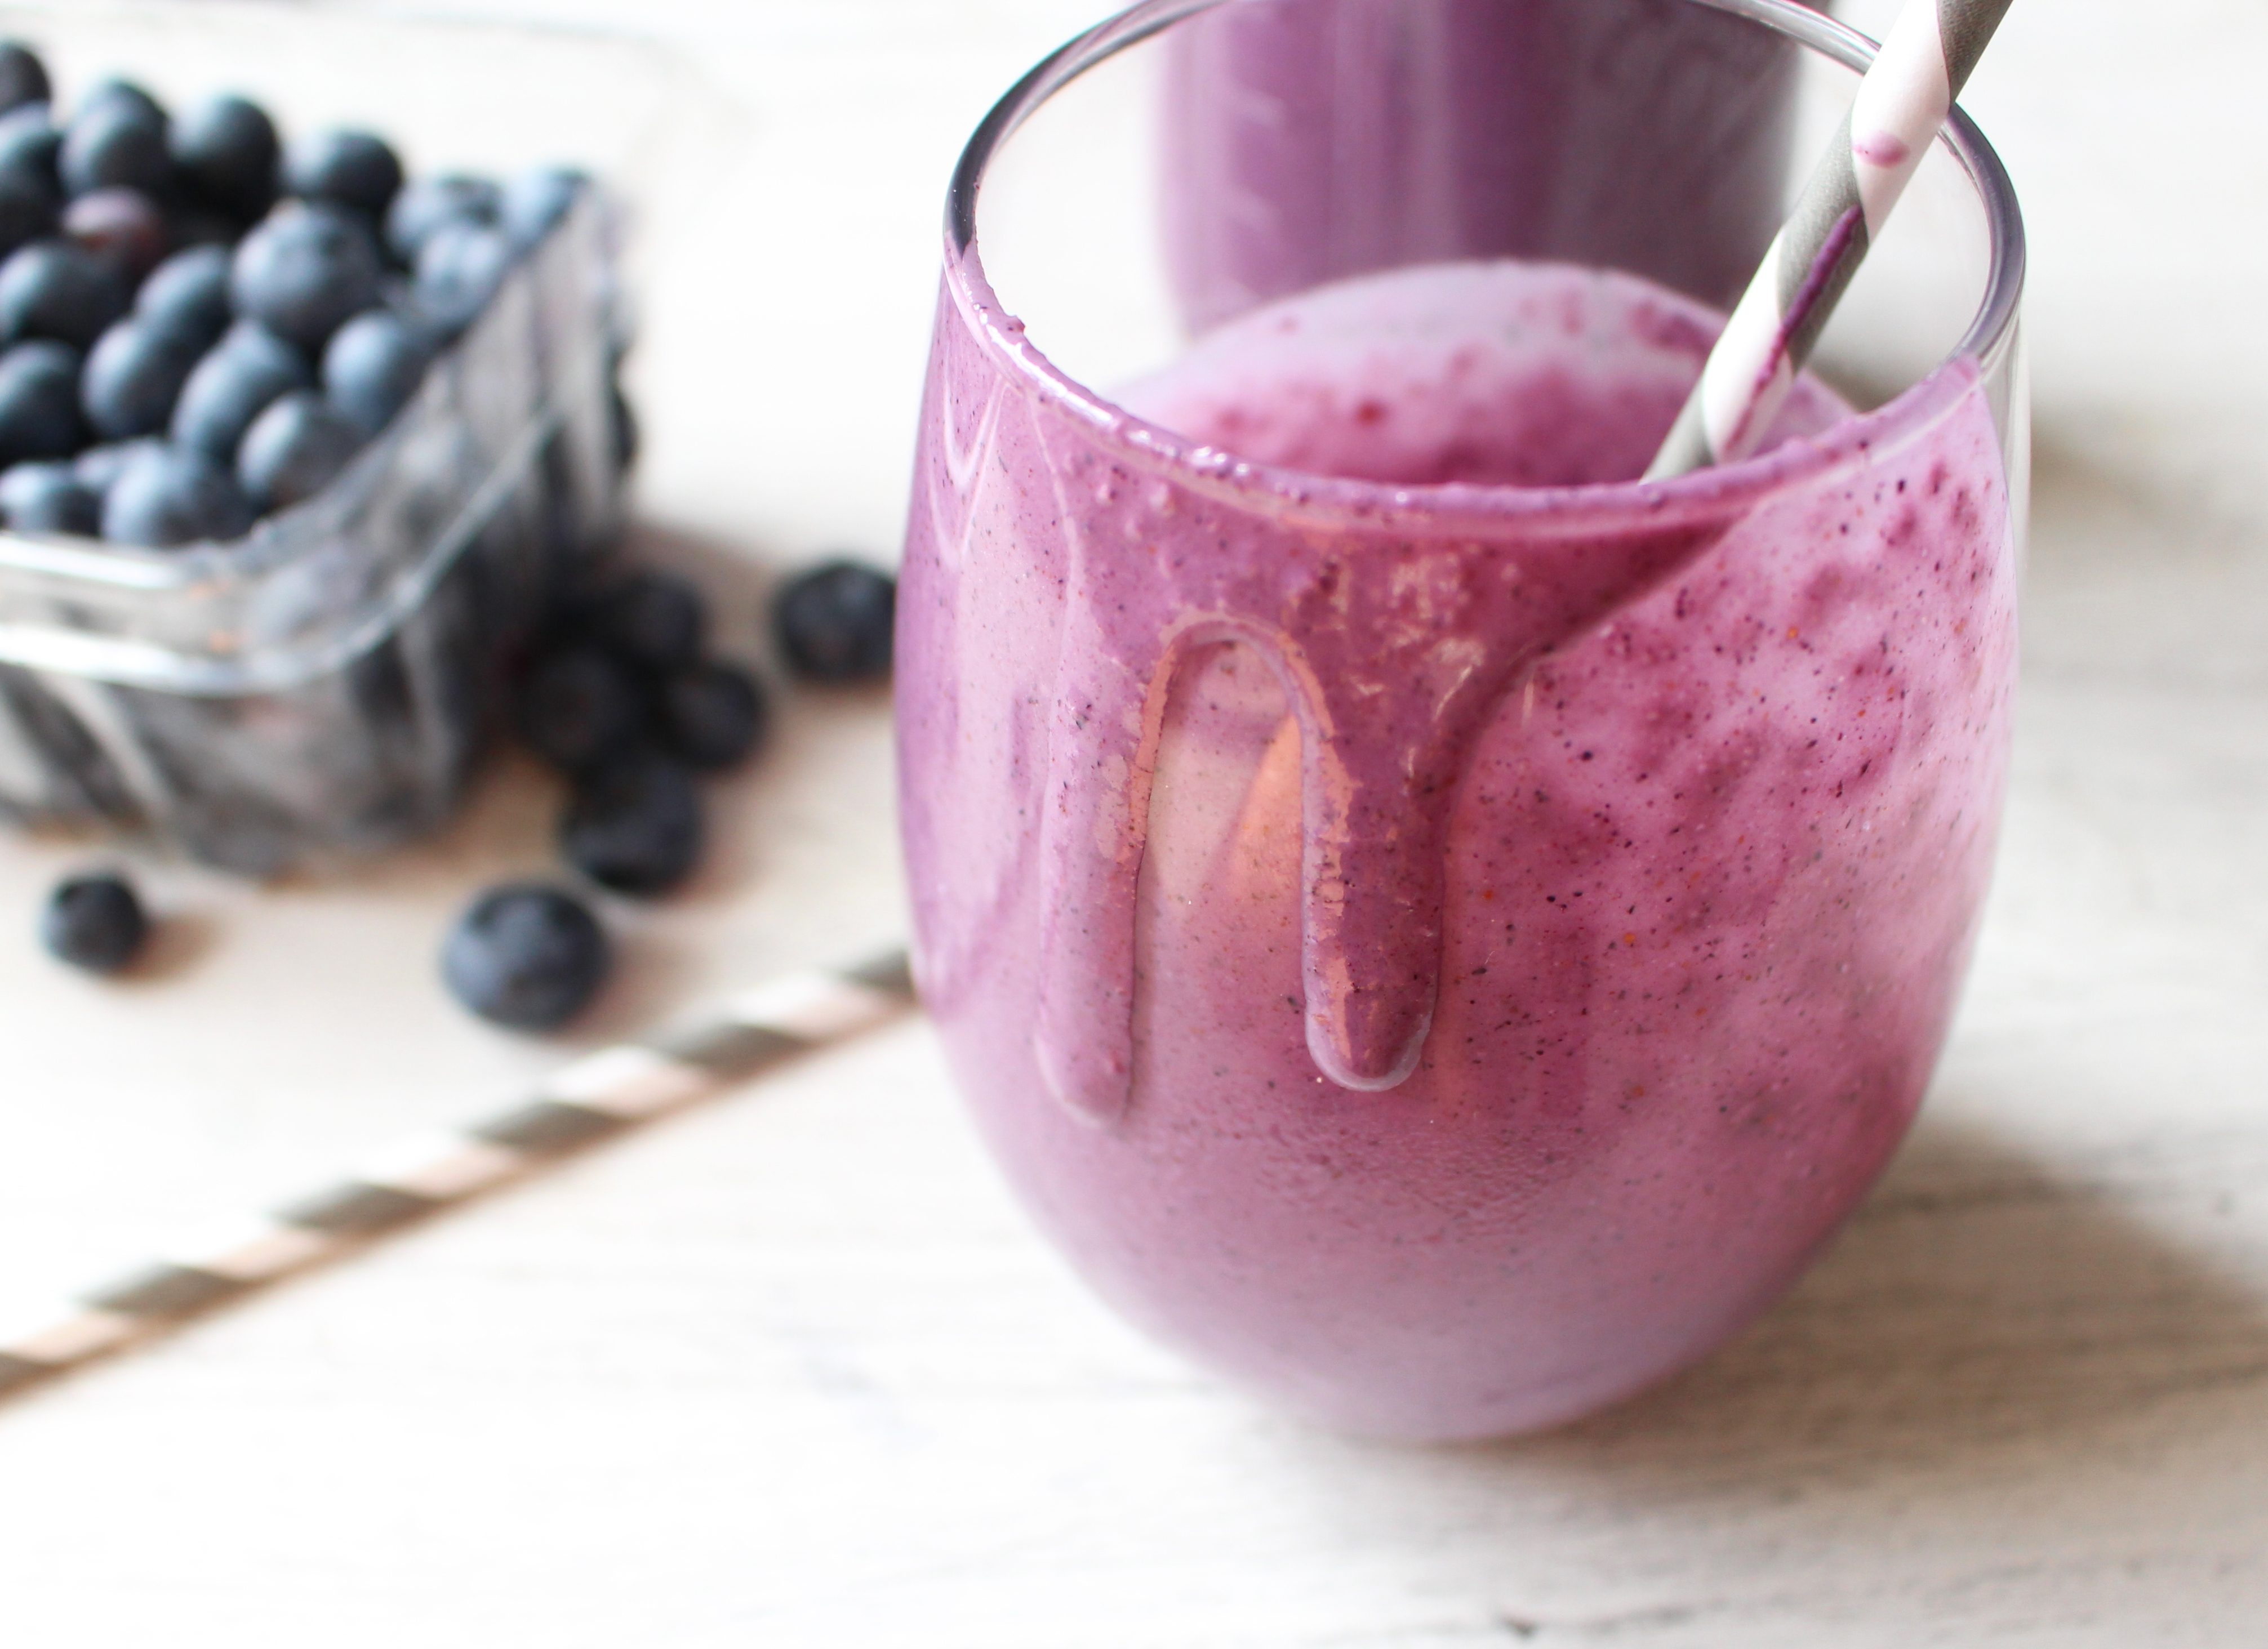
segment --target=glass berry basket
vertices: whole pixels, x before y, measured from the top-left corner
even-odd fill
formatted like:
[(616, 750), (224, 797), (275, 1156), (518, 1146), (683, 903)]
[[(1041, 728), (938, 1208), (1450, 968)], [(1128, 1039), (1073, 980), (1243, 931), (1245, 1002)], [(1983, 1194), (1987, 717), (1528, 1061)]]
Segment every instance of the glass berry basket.
[(429, 369), (417, 396), (328, 489), (230, 542), (161, 550), (0, 534), (0, 809), (24, 821), (105, 821), (151, 828), (198, 858), (247, 872), (269, 873), (307, 858), (384, 846), (429, 828), (451, 811), (490, 721), (498, 663), (578, 562), (605, 546), (615, 523), (620, 479), (610, 409), (611, 263), (603, 205), (589, 196), (507, 278), (480, 319)]
[[(616, 534), (624, 461), (613, 372), (625, 336), (614, 215), (598, 188), (583, 188), (571, 209), (519, 256), (476, 318), (435, 357), (409, 401), (320, 493), (261, 519), (239, 538), (151, 549), (94, 540), (0, 533), (0, 819), (27, 825), (110, 825), (146, 833), (199, 860), (258, 876), (357, 855), (415, 836), (450, 815), (497, 718), (505, 665), (547, 605)], [(188, 43), (239, 60), (256, 97), (262, 63), (285, 68), (320, 41), (313, 24), (273, 22), (274, 10), (217, 7), (185, 38), (181, 7), (103, 8), (96, 40), (67, 6), (41, 16), (0, 9), (0, 29), (63, 61), (68, 80), (71, 58), (140, 80), (146, 59)]]

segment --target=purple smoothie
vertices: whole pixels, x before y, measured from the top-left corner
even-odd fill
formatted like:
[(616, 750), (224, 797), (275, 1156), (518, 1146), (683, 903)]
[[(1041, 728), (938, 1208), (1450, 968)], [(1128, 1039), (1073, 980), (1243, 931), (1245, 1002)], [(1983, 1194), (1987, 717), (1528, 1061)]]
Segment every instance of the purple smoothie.
[(1162, 119), (1162, 229), (1172, 283), (1189, 325), (1200, 330), (1264, 301), (1344, 276), (1418, 262), (1516, 255), (1629, 269), (1720, 306), (1733, 302), (1779, 224), (1796, 64), (1793, 48), (1771, 33), (1683, 0), (1247, 0), (1190, 20), (1167, 34)]
[(1699, 367), (1717, 317), (1648, 282), (1562, 267), (1496, 262), (1404, 270), (1342, 283), (1246, 315), (1105, 409), (1068, 390), (968, 266), (947, 270), (899, 608), (901, 766), (921, 983), (960, 1083), (1016, 1189), (1094, 1287), (1160, 1337), (1259, 1392), (1335, 1425), (1417, 1439), (1491, 1435), (1567, 1419), (1663, 1377), (1726, 1338), (1782, 1290), (1854, 1205), (1905, 1131), (1940, 1046), (1990, 869), (2014, 664), (2014, 537), (1999, 438), (1974, 367), (1956, 360), (1881, 411), (1857, 418), (1807, 383), (1765, 458), (1656, 487), (1632, 483)]

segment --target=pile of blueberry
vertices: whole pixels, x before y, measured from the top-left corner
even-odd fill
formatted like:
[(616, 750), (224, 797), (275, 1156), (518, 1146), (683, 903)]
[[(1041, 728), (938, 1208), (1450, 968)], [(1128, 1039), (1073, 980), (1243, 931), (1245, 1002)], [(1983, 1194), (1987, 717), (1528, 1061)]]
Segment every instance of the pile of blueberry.
[(24, 45), (0, 41), (0, 523), (20, 532), (89, 535), (151, 548), (239, 536), (258, 518), (318, 493), (413, 394), (430, 361), (480, 313), (515, 260), (566, 212), (585, 180), (563, 168), (531, 172), (505, 185), (461, 175), (406, 180), (394, 149), (367, 131), (331, 131), (284, 146), (268, 114), (243, 97), (220, 96), (175, 116), (129, 82), (104, 81), (60, 115), (41, 61)]
[[(562, 858), (588, 882), (615, 894), (653, 897), (680, 886), (696, 866), (704, 837), (699, 779), (746, 762), (762, 745), (770, 723), (769, 696), (753, 673), (705, 655), (711, 624), (701, 593), (681, 577), (641, 569), (605, 580), (564, 605), (533, 649), (517, 685), (517, 724), (522, 740), (564, 777), (570, 791), (556, 829)], [(551, 1029), (574, 1018), (604, 984), (613, 957), (605, 929), (586, 902), (567, 887), (521, 881), (486, 890), (460, 916), (443, 944), (442, 976), (452, 995), (480, 1017), (519, 1029)], [(836, 559), (790, 578), (774, 594), (772, 638), (789, 672), (808, 681), (850, 685), (889, 674), (895, 588), (889, 576), (856, 562)], [(102, 974), (130, 966), (151, 926), (131, 886), (117, 874), (77, 877), (56, 888), (41, 917), (42, 940), (59, 959)]]

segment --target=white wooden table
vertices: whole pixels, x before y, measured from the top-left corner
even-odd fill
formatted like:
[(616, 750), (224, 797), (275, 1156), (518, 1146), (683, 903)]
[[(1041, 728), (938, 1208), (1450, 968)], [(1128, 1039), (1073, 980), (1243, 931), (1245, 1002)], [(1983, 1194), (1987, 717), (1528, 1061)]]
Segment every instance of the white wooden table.
[[(961, 1123), (927, 1029), (912, 1020), (129, 1358), (0, 1409), (0, 1642), (29, 1645), (811, 1646), (1264, 1649), (1590, 1642), (1672, 1646), (2268, 1642), (2268, 235), (2256, 77), (2268, 13), (2227, 0), (2131, 21), (2104, 0), (2019, 6), (1969, 99), (2008, 157), (2032, 215), (2040, 467), (2017, 776), (1991, 919), (1956, 1038), (1914, 1142), (1834, 1252), (1756, 1331), (1663, 1392), (1549, 1438), (1434, 1452), (1344, 1443), (1256, 1410), (1144, 1344), (1096, 1307), (1024, 1228)], [(764, 572), (841, 541), (887, 555), (896, 539), (946, 166), (986, 100), (1089, 12), (1088, 0), (497, 0), (486, 11), (547, 26), (484, 45), (562, 88), (621, 75), (622, 107), (561, 96), (478, 139), (496, 153), (572, 147), (643, 180), (648, 335), (637, 366), (652, 439), (640, 504), (654, 552), (715, 569), (731, 590), (725, 627), (750, 650)], [(562, 1056), (468, 1023), (434, 989), (431, 955), (445, 916), (481, 880), (547, 863), (545, 780), (503, 772), (448, 837), (341, 881), (252, 891), (175, 865), (145, 867), (174, 932), (162, 976), (116, 989), (68, 977), (15, 935), (80, 844), (0, 840), (0, 1284), (49, 1290), (91, 1278), (199, 1218), (262, 1203), (409, 1127), (475, 1113)], [(777, 751), (720, 798), (720, 859), (685, 898), (613, 915), (631, 933), (629, 978), (583, 1039), (602, 1038), (782, 967), (852, 953), (899, 924), (882, 703), (800, 696)], [(408, 1), (275, 8), (199, 4), (197, 28), (254, 30), (315, 15), (352, 47), (298, 63), (285, 107), (391, 106)], [(438, 97), (409, 123), (429, 161), (475, 118)], [(229, 68), (188, 52), (150, 77), (184, 91)]]

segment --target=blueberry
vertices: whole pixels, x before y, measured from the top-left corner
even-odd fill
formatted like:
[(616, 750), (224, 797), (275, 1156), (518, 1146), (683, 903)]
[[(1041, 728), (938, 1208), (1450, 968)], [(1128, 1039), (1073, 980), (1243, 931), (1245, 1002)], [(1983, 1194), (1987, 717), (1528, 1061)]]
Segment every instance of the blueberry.
[(104, 497), (135, 453), (152, 447), (163, 449), (166, 443), (157, 437), (146, 437), (122, 442), (101, 444), (85, 448), (71, 462), (70, 467), (77, 479), (94, 493), (99, 500)]
[(636, 752), (610, 759), (579, 777), (561, 821), (559, 837), (563, 855), (577, 870), (604, 887), (631, 894), (659, 894), (681, 882), (695, 866), (703, 842), (701, 804), (691, 771), (676, 760)]
[(581, 771), (622, 750), (637, 738), (644, 719), (644, 701), (638, 681), (619, 662), (592, 647), (570, 647), (539, 657), (528, 669), (517, 695), (517, 720), (523, 738), (539, 755), (567, 772)]
[(171, 247), (171, 229), (163, 210), (139, 190), (122, 187), (98, 189), (72, 199), (62, 216), (63, 238), (109, 265), (130, 291), (162, 261)]
[(51, 460), (18, 462), (0, 474), (0, 518), (11, 531), (91, 537), (99, 533), (100, 495), (78, 477), (71, 463)]
[(53, 200), (39, 182), (17, 172), (0, 167), (0, 259), (34, 240), (54, 234), (58, 223)]
[(255, 321), (239, 320), (200, 361), (186, 382), (169, 429), (173, 441), (232, 466), (246, 431), (259, 414), (284, 393), (313, 387), (315, 375), (306, 357), (295, 347)]
[(257, 220), (270, 208), (278, 194), (278, 138), (273, 121), (262, 108), (240, 96), (223, 95), (209, 99), (174, 121), (169, 132), (170, 154), (183, 187), (205, 204), (243, 223)]
[(126, 186), (154, 195), (164, 193), (173, 182), (173, 164), (163, 114), (152, 119), (146, 109), (122, 92), (85, 104), (66, 127), (58, 159), (58, 173), (65, 195), (73, 197), (99, 188)]
[(0, 356), (0, 465), (30, 459), (66, 457), (77, 451), (85, 438), (77, 391), (82, 363), (77, 350), (50, 340), (36, 340), (15, 344)]
[(232, 476), (203, 455), (173, 445), (138, 445), (124, 460), (106, 494), (102, 519), (103, 536), (112, 541), (150, 548), (169, 548), (203, 541), (224, 541), (240, 536), (251, 525), (252, 512)]
[(210, 347), (227, 328), (231, 317), (229, 287), (231, 253), (225, 246), (198, 245), (176, 253), (158, 266), (143, 283), (134, 299), (135, 314), (152, 326), (190, 340), (201, 350)]
[(52, 94), (50, 80), (41, 59), (21, 41), (0, 40), (0, 110), (11, 110), (24, 105), (48, 102)]
[(568, 213), (589, 181), (587, 174), (571, 168), (542, 167), (519, 173), (505, 185), (500, 200), (500, 225), (517, 245), (524, 248), (534, 246)]
[(463, 221), (489, 226), (498, 223), (501, 211), (501, 191), (491, 180), (460, 174), (416, 180), (403, 186), (386, 215), (385, 232), (388, 249), (405, 266), (414, 265), (427, 239), (445, 224)]
[(383, 429), (416, 392), (433, 356), (426, 334), (398, 314), (381, 306), (364, 312), (342, 326), (328, 342), (322, 359), (322, 381), (329, 400), (372, 436)]
[(382, 139), (366, 131), (335, 130), (292, 144), (285, 162), (285, 179), (290, 193), (304, 198), (327, 202), (364, 213), (374, 225), (383, 220), (403, 180), (402, 166), (394, 151)]
[(163, 106), (145, 89), (133, 82), (114, 77), (96, 84), (81, 98), (77, 113), (81, 115), (104, 107), (121, 106), (138, 121), (162, 130), (168, 125), (168, 115)]
[(460, 917), (445, 940), (440, 965), (446, 987), (460, 1004), (482, 1019), (517, 1028), (548, 1030), (567, 1022), (585, 1007), (601, 985), (611, 966), (611, 946), (597, 920), (582, 902), (562, 890), (534, 884), (508, 884), (485, 892)]
[(126, 968), (142, 950), (151, 929), (147, 916), (131, 885), (115, 874), (103, 874), (67, 879), (53, 891), (40, 914), (39, 927), (42, 945), (58, 960), (96, 974), (114, 974)]
[(192, 339), (131, 317), (107, 328), (88, 355), (80, 379), (81, 404), (88, 423), (103, 439), (115, 441), (161, 432), (167, 427), (185, 382), (199, 360), (199, 347)]
[(313, 392), (295, 391), (279, 398), (261, 413), (247, 430), (238, 453), (237, 475), (247, 497), (262, 512), (287, 508), (314, 496), (342, 471), (365, 442), (364, 433), (355, 423)]
[(510, 239), (499, 229), (465, 222), (441, 225), (424, 242), (416, 259), (414, 292), (419, 311), (449, 335), (465, 328), (484, 309), (509, 270), (515, 253)]
[(63, 133), (54, 122), (48, 104), (32, 102), (0, 114), (0, 172), (11, 173), (31, 183), (52, 201), (60, 199), (62, 193), (57, 165)]
[(107, 328), (126, 312), (128, 293), (114, 271), (80, 247), (62, 240), (40, 240), (20, 248), (0, 263), (0, 337), (11, 341), (29, 337), (51, 338), (84, 349), (91, 346)]
[(655, 693), (654, 715), (657, 734), (663, 747), (697, 771), (716, 771), (736, 765), (759, 747), (769, 726), (769, 705), (760, 682), (747, 672), (728, 665), (705, 662), (670, 674)]
[(280, 335), (310, 350), (319, 350), (340, 323), (379, 299), (380, 266), (367, 232), (350, 213), (321, 203), (286, 202), (254, 228), (238, 247), (232, 272), (231, 295), (238, 314), (261, 321)]
[(9, 513), (59, 479), (78, 481), (75, 459), (25, 460), (0, 471), (0, 516)]
[(873, 567), (837, 559), (798, 575), (781, 586), (773, 600), (775, 637), (787, 663), (797, 674), (819, 681), (847, 683), (887, 676), (891, 667), (895, 582)]
[(664, 672), (688, 667), (699, 656), (706, 627), (705, 606), (698, 591), (684, 578), (663, 572), (644, 570), (613, 581), (597, 593), (588, 603), (585, 624), (595, 640), (626, 662), (651, 671)]

